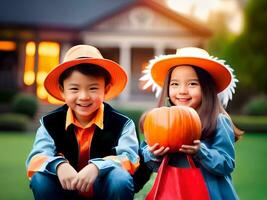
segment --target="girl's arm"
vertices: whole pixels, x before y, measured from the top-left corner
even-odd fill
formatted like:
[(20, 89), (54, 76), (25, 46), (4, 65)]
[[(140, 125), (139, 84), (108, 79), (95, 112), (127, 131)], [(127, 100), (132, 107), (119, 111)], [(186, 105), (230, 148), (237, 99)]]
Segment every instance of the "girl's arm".
[(149, 168), (155, 172), (157, 171), (159, 167), (162, 160), (162, 157), (168, 152), (170, 148), (168, 147), (160, 147), (158, 143), (154, 144), (153, 146), (149, 146), (144, 142), (145, 145), (141, 148), (141, 151), (144, 158), (144, 162), (146, 163)]
[(218, 116), (216, 132), (212, 139), (201, 142), (199, 151), (194, 155), (194, 159), (198, 161), (202, 166), (208, 170), (208, 171), (217, 175), (221, 175), (230, 174), (234, 170), (235, 164), (234, 135), (233, 128), (229, 119), (225, 115), (221, 114)]

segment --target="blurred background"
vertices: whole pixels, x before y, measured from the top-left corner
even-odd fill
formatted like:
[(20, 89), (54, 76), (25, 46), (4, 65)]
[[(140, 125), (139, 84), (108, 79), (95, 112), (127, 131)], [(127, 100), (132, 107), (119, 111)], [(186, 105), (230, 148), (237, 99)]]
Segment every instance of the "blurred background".
[[(223, 59), (234, 69), (238, 82), (235, 95), (228, 105), (227, 110), (232, 117), (235, 124), (246, 132), (241, 141), (236, 143), (236, 169), (233, 175), (236, 188), (241, 199), (267, 199), (267, 174), (265, 170), (267, 150), (265, 146), (267, 141), (267, 46), (265, 40), (267, 33), (267, 1), (263, 0), (96, 0), (45, 0), (0, 0), (0, 157), (0, 199), (33, 199), (29, 189), (24, 163), (27, 155), (31, 149), (40, 116), (62, 104), (49, 96), (43, 86), (43, 82), (48, 72), (61, 62), (66, 51), (72, 46), (78, 44), (89, 44), (97, 47), (105, 58), (111, 59), (121, 64), (127, 72), (129, 80), (126, 88), (120, 96), (111, 102), (113, 106), (134, 119), (139, 133), (138, 121), (142, 113), (146, 110), (156, 106), (157, 102), (151, 88), (143, 89), (144, 83), (139, 80), (148, 61), (156, 56), (175, 53), (177, 48), (192, 46), (204, 48), (212, 55)], [(151, 180), (141, 192), (136, 195), (136, 199), (143, 199), (153, 181)]]

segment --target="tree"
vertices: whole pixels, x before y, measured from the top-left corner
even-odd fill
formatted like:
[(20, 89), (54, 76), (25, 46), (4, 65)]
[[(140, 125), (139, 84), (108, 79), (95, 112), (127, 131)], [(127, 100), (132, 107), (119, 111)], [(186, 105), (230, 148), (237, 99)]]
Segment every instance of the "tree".
[(267, 80), (266, 76), (267, 72), (267, 46), (266, 42), (267, 36), (267, 0), (249, 0), (246, 6), (245, 11), (245, 25), (243, 33), (228, 44), (224, 50), (224, 56), (228, 62), (232, 65), (236, 72), (240, 81), (240, 85), (241, 85), (245, 88), (249, 88), (256, 92), (267, 93)]

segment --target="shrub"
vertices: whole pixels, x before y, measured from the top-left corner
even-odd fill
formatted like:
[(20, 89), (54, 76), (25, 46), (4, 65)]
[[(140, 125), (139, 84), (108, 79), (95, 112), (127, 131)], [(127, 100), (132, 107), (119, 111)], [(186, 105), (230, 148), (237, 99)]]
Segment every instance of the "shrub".
[(267, 130), (267, 116), (232, 116), (232, 119), (236, 126), (242, 130), (246, 132), (265, 132), (266, 134)]
[(27, 127), (30, 122), (30, 118), (24, 115), (25, 114), (10, 113), (0, 114), (0, 130), (3, 131), (26, 131), (27, 129)]
[(141, 109), (131, 109), (121, 108), (117, 108), (117, 110), (127, 116), (132, 119), (135, 124), (137, 133), (140, 133), (139, 126), (139, 120), (141, 116), (145, 111)]
[(13, 99), (17, 92), (15, 91), (7, 91), (1, 90), (0, 93), (0, 103), (7, 103), (9, 102)]
[(19, 93), (21, 94), (18, 94), (14, 97), (12, 102), (11, 104), (11, 108), (14, 113), (18, 113), (23, 114), (31, 118), (33, 118), (35, 115), (37, 111), (38, 107), (38, 103), (37, 98), (33, 95), (23, 93)]
[(250, 101), (244, 106), (244, 110), (245, 114), (250, 115), (257, 115), (255, 116), (263, 115), (267, 115), (267, 98), (265, 97), (258, 97), (256, 98), (255, 98)]

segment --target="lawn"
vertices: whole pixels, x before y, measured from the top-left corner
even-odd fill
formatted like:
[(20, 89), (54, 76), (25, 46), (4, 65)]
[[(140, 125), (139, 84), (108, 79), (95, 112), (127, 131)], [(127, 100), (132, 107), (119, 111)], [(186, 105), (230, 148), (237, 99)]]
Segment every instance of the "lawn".
[[(233, 174), (234, 184), (241, 200), (249, 200), (253, 199), (262, 200), (267, 200), (267, 194), (266, 190), (267, 186), (267, 175), (266, 171), (267, 161), (266, 157), (267, 155), (267, 134), (246, 134), (240, 142), (236, 143), (236, 168)], [(0, 154), (1, 158), (0, 163), (0, 199), (9, 200), (28, 200), (33, 199), (31, 192), (28, 186), (28, 182), (26, 177), (25, 164), (25, 159), (31, 148), (34, 136), (33, 134), (26, 134), (6, 133), (0, 132)], [(144, 188), (144, 189), (137, 194), (135, 199), (142, 200), (154, 181), (152, 179)]]

